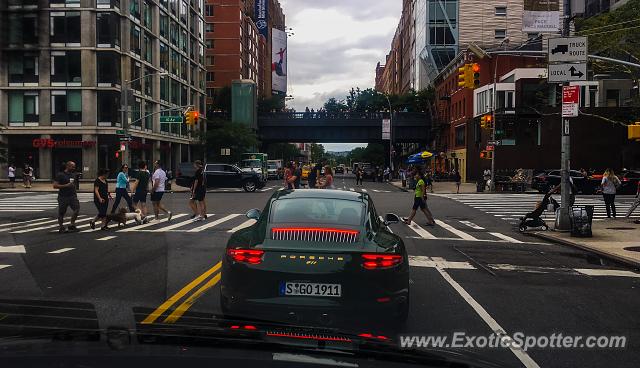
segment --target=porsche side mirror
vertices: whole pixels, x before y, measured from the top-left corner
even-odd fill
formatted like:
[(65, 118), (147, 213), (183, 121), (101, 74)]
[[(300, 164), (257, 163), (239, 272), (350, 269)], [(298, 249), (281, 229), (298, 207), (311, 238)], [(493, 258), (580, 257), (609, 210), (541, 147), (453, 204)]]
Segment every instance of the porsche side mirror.
[(392, 224), (400, 222), (400, 217), (397, 215), (393, 213), (387, 213), (385, 216), (385, 217), (384, 221), (386, 225)]
[(260, 218), (261, 212), (259, 209), (251, 209), (246, 213), (246, 217), (250, 219), (254, 219), (257, 220)]

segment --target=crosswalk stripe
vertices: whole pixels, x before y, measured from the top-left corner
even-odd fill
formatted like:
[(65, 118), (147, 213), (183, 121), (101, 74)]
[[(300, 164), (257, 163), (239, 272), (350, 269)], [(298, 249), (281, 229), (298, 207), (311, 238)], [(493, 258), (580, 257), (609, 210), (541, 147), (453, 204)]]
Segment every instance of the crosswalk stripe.
[[(146, 224), (134, 225), (136, 226), (129, 227), (119, 230), (116, 231), (119, 232), (130, 232), (149, 227), (163, 223), (168, 222), (167, 219), (169, 218), (166, 218), (162, 220), (157, 222), (152, 221)], [(188, 215), (183, 213), (182, 213), (180, 214), (175, 214), (172, 216), (172, 220), (186, 216)]]
[(356, 190), (353, 188), (349, 188), (349, 190), (353, 192), (354, 191)]
[(46, 208), (44, 209), (0, 209), (0, 212), (4, 212), (2, 213), (9, 212), (29, 212), (27, 213), (36, 212), (43, 212)]
[[(9, 233), (16, 234), (25, 233), (46, 229), (51, 229), (59, 226), (56, 222), (56, 224), (33, 228), (29, 228), (21, 230), (16, 231), (12, 231)], [(76, 224), (80, 222), (83, 222), (88, 221), (92, 218), (86, 217), (88, 218), (78, 219), (76, 220)]]
[[(33, 226), (37, 226), (52, 223), (57, 223), (57, 219), (51, 219), (53, 220), (49, 220), (33, 223), (27, 224), (23, 224), (19, 226), (2, 229), (0, 229), (0, 232), (10, 231), (14, 230), (23, 229)], [(87, 217), (86, 216), (86, 215), (80, 215), (79, 218)]]
[[(187, 225), (191, 223), (197, 223), (192, 220), (194, 219), (190, 219), (185, 221), (184, 221), (168, 226), (158, 229), (155, 231), (162, 232), (166, 232), (170, 230), (174, 229)], [(207, 214), (207, 216), (214, 216), (214, 214)]]
[(366, 193), (368, 191), (366, 189), (362, 188), (362, 190), (361, 188), (362, 192)]
[(257, 221), (253, 219), (249, 219), (241, 224), (229, 230), (228, 229), (228, 233), (233, 233), (239, 230), (243, 229), (252, 225)]
[(21, 221), (3, 224), (0, 224), (0, 228), (9, 227), (13, 227), (20, 224), (25, 224), (39, 221), (48, 219), (47, 217), (43, 217), (41, 218), (24, 221)]
[(456, 229), (448, 224), (440, 220), (436, 219), (435, 221), (438, 225), (442, 227), (448, 231), (458, 236), (463, 239), (468, 240), (477, 240), (476, 238), (460, 230)]
[(459, 222), (467, 226), (477, 230), (484, 230), (485, 228), (475, 224), (475, 223), (468, 221), (461, 221), (463, 220), (459, 221)]
[(193, 229), (188, 230), (188, 232), (198, 232), (218, 225), (241, 215), (242, 214), (231, 214), (222, 218), (206, 224), (195, 228)]
[(494, 236), (512, 243), (523, 243), (523, 242), (516, 239), (508, 236), (501, 233), (495, 232), (490, 232), (490, 234)]
[(76, 249), (74, 248), (63, 248), (54, 251), (46, 252), (49, 254), (58, 254), (70, 251)]
[(101, 241), (105, 241), (113, 239), (117, 237), (118, 236), (107, 236), (105, 237), (104, 237), (96, 239), (96, 240)]
[(409, 227), (411, 229), (417, 234), (421, 237), (425, 239), (437, 239), (436, 237), (412, 221)]

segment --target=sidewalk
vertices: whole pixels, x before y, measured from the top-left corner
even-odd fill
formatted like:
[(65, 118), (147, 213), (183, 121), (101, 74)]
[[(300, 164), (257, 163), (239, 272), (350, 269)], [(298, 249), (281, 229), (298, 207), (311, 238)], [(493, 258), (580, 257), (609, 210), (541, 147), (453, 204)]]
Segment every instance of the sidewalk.
[[(9, 181), (2, 181), (0, 184), (0, 192), (57, 192), (59, 190), (53, 189), (52, 182), (48, 181), (37, 181), (32, 184), (31, 188), (27, 188), (23, 187), (22, 182), (16, 182), (15, 188), (11, 188)], [(78, 192), (92, 193), (93, 189), (93, 181), (81, 181), (80, 183)], [(177, 186), (172, 180), (171, 190), (167, 190), (167, 192), (185, 192), (190, 190), (188, 188)], [(109, 180), (109, 185), (110, 191), (115, 191), (115, 180)]]
[[(447, 194), (456, 193), (456, 186), (455, 182), (435, 182), (433, 186), (434, 190), (433, 193), (442, 194)], [(460, 193), (476, 193), (476, 183), (461, 183), (460, 188)], [(390, 184), (395, 186), (402, 190), (407, 191), (411, 190), (407, 187), (402, 189), (402, 184), (400, 180), (397, 180), (389, 182)]]
[(583, 249), (600, 255), (604, 257), (616, 260), (636, 267), (640, 267), (640, 225), (634, 223), (622, 217), (617, 219), (606, 219), (602, 221), (594, 221), (592, 225), (593, 237), (589, 238), (571, 237), (570, 232), (559, 232), (551, 230), (528, 233), (529, 235), (546, 240)]

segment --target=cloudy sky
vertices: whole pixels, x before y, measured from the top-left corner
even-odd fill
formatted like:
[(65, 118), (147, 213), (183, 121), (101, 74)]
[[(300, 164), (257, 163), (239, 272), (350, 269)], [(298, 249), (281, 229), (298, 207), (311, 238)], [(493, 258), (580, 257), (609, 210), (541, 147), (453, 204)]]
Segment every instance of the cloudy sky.
[[(374, 86), (376, 62), (384, 60), (401, 14), (402, 0), (280, 0), (286, 17), (287, 27), (293, 28), (294, 35), (288, 39), (288, 94), (293, 95), (294, 99), (288, 102), (288, 106), (303, 112), (306, 107), (317, 109), (329, 98), (343, 99), (351, 87), (369, 88)], [(325, 149), (335, 151), (348, 150), (359, 145), (333, 144), (324, 144)]]

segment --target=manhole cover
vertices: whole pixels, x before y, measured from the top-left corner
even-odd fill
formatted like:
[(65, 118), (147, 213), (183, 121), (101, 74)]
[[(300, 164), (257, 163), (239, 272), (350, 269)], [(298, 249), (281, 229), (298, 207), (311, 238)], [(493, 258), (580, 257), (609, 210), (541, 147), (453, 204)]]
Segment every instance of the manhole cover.
[(622, 248), (627, 251), (640, 252), (640, 246), (635, 246), (634, 247), (630, 247)]
[(616, 230), (634, 230), (637, 228), (629, 227), (609, 227), (605, 229)]

